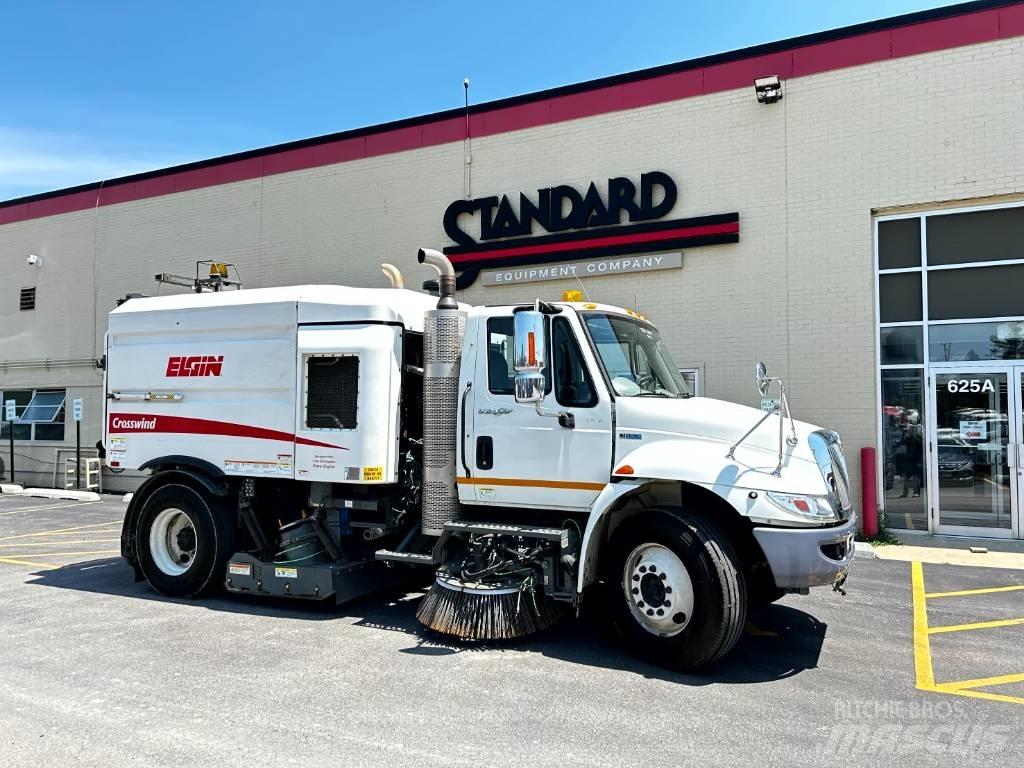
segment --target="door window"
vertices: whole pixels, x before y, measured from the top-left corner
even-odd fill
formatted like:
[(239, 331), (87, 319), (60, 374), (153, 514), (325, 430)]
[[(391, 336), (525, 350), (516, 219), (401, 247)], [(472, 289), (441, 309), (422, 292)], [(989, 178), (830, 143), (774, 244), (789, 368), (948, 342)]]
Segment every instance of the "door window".
[(583, 359), (581, 352), (569, 321), (561, 316), (554, 320), (552, 332), (552, 346), (553, 370), (556, 398), (559, 404), (568, 407), (591, 407), (597, 404), (597, 395), (591, 377)]

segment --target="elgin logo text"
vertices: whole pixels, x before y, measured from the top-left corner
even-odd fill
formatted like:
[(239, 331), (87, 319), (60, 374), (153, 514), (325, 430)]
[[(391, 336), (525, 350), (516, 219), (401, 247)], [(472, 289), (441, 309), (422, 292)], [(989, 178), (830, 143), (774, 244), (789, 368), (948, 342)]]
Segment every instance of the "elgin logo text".
[(189, 377), (220, 376), (222, 371), (223, 356), (172, 356), (167, 360), (166, 377)]

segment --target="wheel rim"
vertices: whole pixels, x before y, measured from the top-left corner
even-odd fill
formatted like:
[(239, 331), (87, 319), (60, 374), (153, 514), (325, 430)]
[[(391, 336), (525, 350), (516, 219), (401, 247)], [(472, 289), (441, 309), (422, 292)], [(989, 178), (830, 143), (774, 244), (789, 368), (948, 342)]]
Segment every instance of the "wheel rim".
[(692, 618), (694, 599), (692, 580), (683, 562), (671, 549), (659, 544), (647, 543), (636, 547), (626, 559), (623, 572), (623, 585), (630, 611), (639, 625), (652, 634), (664, 637), (673, 636), (684, 630)]
[(160, 571), (169, 576), (178, 576), (184, 574), (195, 561), (197, 547), (195, 527), (189, 515), (179, 508), (167, 508), (158, 513), (151, 526), (149, 540), (151, 553), (154, 563)]

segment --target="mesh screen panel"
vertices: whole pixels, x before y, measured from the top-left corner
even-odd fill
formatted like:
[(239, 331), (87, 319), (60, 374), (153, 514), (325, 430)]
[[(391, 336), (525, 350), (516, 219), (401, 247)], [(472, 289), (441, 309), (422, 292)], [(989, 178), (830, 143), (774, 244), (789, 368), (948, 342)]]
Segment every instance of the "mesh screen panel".
[(335, 356), (311, 357), (307, 358), (307, 382), (306, 427), (322, 429), (354, 429), (357, 424), (358, 375), (359, 370), (358, 356)]

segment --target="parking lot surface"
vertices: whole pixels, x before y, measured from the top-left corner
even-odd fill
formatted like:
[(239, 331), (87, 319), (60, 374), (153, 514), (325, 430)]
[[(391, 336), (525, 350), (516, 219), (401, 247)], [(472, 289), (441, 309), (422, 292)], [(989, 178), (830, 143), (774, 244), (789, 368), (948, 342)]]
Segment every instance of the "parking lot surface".
[(88, 504), (0, 495), (0, 765), (213, 766), (247, 763), (312, 766), (532, 765), (819, 765), (829, 763), (868, 765), (1020, 765), (1024, 754), (1024, 571), (858, 560), (845, 597), (825, 589), (790, 597), (756, 612), (735, 652), (714, 668), (695, 676), (669, 672), (626, 655), (601, 632), (598, 617), (565, 623), (523, 642), (487, 647), (452, 644), (420, 627), (414, 615), (418, 595), (380, 595), (337, 608), (222, 596), (196, 602), (166, 599), (136, 581), (117, 555), (123, 504), (115, 497)]

